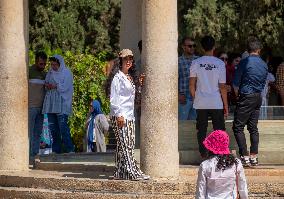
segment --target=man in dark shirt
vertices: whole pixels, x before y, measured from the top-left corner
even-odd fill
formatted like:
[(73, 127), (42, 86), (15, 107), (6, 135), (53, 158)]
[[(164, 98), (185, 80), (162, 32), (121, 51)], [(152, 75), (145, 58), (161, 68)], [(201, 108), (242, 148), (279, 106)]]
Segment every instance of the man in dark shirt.
[(42, 131), (43, 125), (43, 121), (44, 117), (42, 113), (42, 107), (45, 95), (44, 82), (46, 74), (44, 70), (46, 65), (47, 59), (47, 55), (43, 52), (37, 52), (35, 58), (35, 64), (30, 67), (29, 68), (29, 130), (30, 152), (30, 156), (31, 158), (38, 154), (39, 153), (40, 141), (40, 136)]
[[(268, 68), (266, 63), (261, 59), (259, 55), (262, 47), (260, 41), (255, 38), (250, 38), (248, 42), (248, 46), (249, 56), (242, 60), (237, 68), (233, 82), (234, 89), (238, 98), (238, 100), (234, 116), (233, 129), (236, 140), (239, 148), (239, 152), (242, 162), (244, 166), (248, 166), (252, 165), (255, 166), (258, 164), (257, 153), (258, 155), (259, 134), (257, 126), (259, 115), (260, 109), (262, 102), (261, 93), (265, 85), (268, 72)], [(250, 154), (247, 150), (246, 139), (244, 133), (244, 128), (247, 124), (247, 128), (250, 134), (251, 145), (250, 150)]]

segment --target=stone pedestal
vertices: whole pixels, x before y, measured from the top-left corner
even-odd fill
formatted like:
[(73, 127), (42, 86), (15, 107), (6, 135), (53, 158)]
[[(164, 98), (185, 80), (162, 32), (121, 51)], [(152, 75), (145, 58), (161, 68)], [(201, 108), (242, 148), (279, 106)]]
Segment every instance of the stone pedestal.
[(28, 0), (1, 0), (0, 3), (0, 86), (0, 156), (0, 170), (28, 170), (28, 101), (27, 62), (28, 23)]
[(178, 82), (177, 37), (177, 2), (174, 0), (144, 0), (142, 6), (142, 38), (143, 42), (142, 61), (145, 71), (146, 76), (145, 81), (145, 85), (143, 89), (142, 100), (141, 133), (141, 167), (144, 172), (154, 178), (169, 178), (173, 179), (178, 177), (179, 173), (178, 136), (178, 121), (177, 117), (178, 103), (177, 92)]
[[(180, 164), (188, 164), (199, 165), (202, 161), (199, 151), (199, 147), (197, 138), (196, 121), (192, 120), (179, 120), (179, 138), (178, 145), (180, 157)], [(232, 121), (227, 120), (225, 123), (226, 131), (228, 134), (230, 138), (230, 148), (231, 152), (235, 154), (236, 153), (238, 148), (232, 130)], [(213, 131), (213, 126), (211, 121), (208, 121), (207, 135), (211, 132)]]
[[(284, 135), (284, 122), (281, 120), (259, 120), (258, 124), (259, 134), (260, 134), (259, 151), (258, 158), (259, 156), (259, 163), (262, 165), (283, 165), (284, 161), (284, 154), (283, 156), (284, 148), (284, 141), (283, 143)], [(198, 149), (197, 135), (196, 128), (196, 121), (183, 120), (185, 121), (179, 120), (179, 141), (180, 164), (198, 164), (202, 161)], [(238, 153), (238, 146), (235, 139), (232, 129), (232, 120), (226, 120), (226, 130), (230, 137), (230, 150), (234, 153)], [(248, 148), (249, 150), (250, 145), (250, 141), (249, 134), (245, 126), (245, 134)], [(213, 131), (212, 123), (210, 121), (207, 131), (208, 134)]]

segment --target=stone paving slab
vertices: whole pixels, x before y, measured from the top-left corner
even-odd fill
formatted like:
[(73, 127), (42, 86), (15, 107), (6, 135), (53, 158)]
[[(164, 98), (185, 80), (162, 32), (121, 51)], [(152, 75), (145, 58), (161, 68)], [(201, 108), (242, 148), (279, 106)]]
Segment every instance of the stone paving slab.
[[(196, 197), (193, 195), (153, 195), (125, 194), (112, 194), (104, 193), (82, 192), (72, 192), (52, 190), (41, 189), (19, 188), (12, 188), (0, 187), (0, 199), (42, 199), (42, 198), (49, 199), (91, 199), (95, 198), (106, 199), (193, 199)], [(283, 199), (284, 197), (280, 196), (278, 197), (272, 196), (268, 196), (264, 194), (251, 194), (249, 199)]]
[[(129, 194), (140, 194), (157, 195), (161, 194), (168, 195), (191, 195), (195, 192), (196, 180), (197, 176), (193, 175), (197, 170), (196, 166), (195, 168), (185, 168), (181, 173), (187, 170), (187, 175), (181, 175), (180, 179), (175, 181), (167, 180), (132, 181), (120, 180), (111, 180), (111, 176), (99, 176), (102, 175), (95, 172), (61, 172), (33, 170), (26, 172), (0, 172), (0, 186), (5, 187), (11, 187), (38, 189), (44, 189), (74, 192), (98, 192), (118, 194), (118, 193)], [(279, 176), (275, 175), (269, 176), (265, 175), (247, 176), (250, 195), (255, 197), (259, 197), (262, 195), (266, 197), (284, 197), (284, 179), (282, 174)], [(141, 196), (134, 196), (139, 198)], [(7, 193), (7, 190), (3, 191)], [(263, 174), (268, 174), (264, 172)]]
[[(114, 170), (114, 166), (112, 165), (102, 165), (98, 163), (94, 162), (63, 162), (65, 163), (59, 162), (39, 162), (35, 164), (34, 168), (36, 169), (50, 171), (68, 171), (93, 172), (111, 175), (111, 174)], [(261, 166), (246, 168), (245, 171), (246, 176), (284, 176), (284, 166), (280, 165), (263, 165)], [(198, 173), (198, 166), (184, 165), (180, 165), (180, 175), (183, 179), (183, 177), (192, 176), (196, 176)]]
[[(36, 172), (33, 171), (29, 172), (15, 172), (11, 173), (7, 172), (0, 174), (0, 186), (11, 187), (38, 188), (74, 191), (78, 191), (82, 190), (87, 191), (100, 191), (118, 193), (130, 193), (161, 194), (175, 194), (177, 195), (189, 193), (193, 187), (188, 185), (193, 184), (197, 180), (194, 178), (190, 179), (186, 182), (153, 180), (147, 181), (133, 181), (121, 180), (99, 179), (94, 179), (79, 177), (74, 177), (75, 175), (69, 172), (68, 173), (62, 172), (50, 172), (47, 174), (43, 172)], [(93, 174), (95, 177), (98, 177)]]
[(11, 198), (16, 199), (32, 199), (30, 198), (37, 199), (43, 199), (41, 198), (48, 199), (79, 199), (77, 198), (84, 199), (92, 199), (96, 198), (105, 199), (193, 199), (195, 195), (163, 195), (159, 194), (155, 195), (143, 194), (125, 194), (119, 193), (115, 194), (111, 193), (106, 193), (84, 192), (79, 192), (63, 191), (43, 189), (20, 188), (14, 188), (0, 187), (0, 199), (7, 199)]

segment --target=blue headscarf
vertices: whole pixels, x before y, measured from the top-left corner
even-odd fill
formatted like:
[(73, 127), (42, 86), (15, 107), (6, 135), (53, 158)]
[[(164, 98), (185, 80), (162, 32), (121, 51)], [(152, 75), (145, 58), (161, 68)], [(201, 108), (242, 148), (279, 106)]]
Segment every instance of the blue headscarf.
[(99, 114), (103, 114), (103, 111), (102, 113), (100, 102), (97, 100), (93, 100), (92, 104), (93, 110), (90, 117), (91, 117), (88, 128), (88, 145), (91, 146), (93, 145), (94, 129), (94, 121), (95, 117)]

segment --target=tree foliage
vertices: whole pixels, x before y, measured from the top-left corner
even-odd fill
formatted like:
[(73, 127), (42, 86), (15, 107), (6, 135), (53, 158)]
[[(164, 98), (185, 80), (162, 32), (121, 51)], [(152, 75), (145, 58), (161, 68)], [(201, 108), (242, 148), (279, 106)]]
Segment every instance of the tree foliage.
[(237, 51), (241, 52), (245, 49), (246, 41), (249, 36), (256, 36), (263, 42), (265, 47), (269, 47), (276, 53), (283, 55), (284, 39), (283, 41), (284, 31), (283, 21), (284, 15), (284, 1), (280, 0), (249, 0), (245, 1), (241, 0), (196, 0), (193, 5), (184, 16), (186, 23), (186, 29), (185, 34), (187, 34), (198, 39), (207, 34), (214, 36), (217, 41), (224, 50), (231, 51)]
[(46, 48), (55, 49), (59, 48), (65, 51), (69, 50), (73, 52), (77, 51), (82, 52), (87, 48), (91, 49), (92, 53), (104, 51), (113, 52), (113, 50), (118, 48), (118, 42), (120, 15), (120, 0), (70, 0), (30, 0), (29, 3), (30, 25), (29, 31), (31, 48), (34, 49)]

